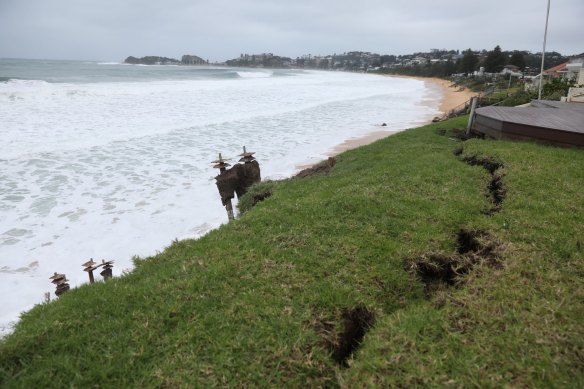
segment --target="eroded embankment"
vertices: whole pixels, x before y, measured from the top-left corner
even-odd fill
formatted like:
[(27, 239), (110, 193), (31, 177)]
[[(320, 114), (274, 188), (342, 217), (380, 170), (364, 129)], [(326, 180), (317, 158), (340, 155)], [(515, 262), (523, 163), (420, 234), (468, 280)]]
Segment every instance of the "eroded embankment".
[[(472, 140), (460, 149), (459, 157), (476, 155), (463, 162), (482, 167), (473, 169), (452, 156), (452, 139), (433, 134), (438, 125), (407, 131), (389, 139), (342, 155), (329, 175), (262, 183), (246, 194), (253, 211), (197, 240), (177, 241), (157, 256), (139, 261), (133, 273), (102, 283), (71, 290), (60, 300), (34, 308), (22, 321), (14, 337), (0, 344), (0, 386), (30, 387), (110, 385), (120, 387), (219, 387), (242, 386), (277, 387), (457, 387), (490, 386), (547, 387), (549, 383), (578, 382), (581, 342), (581, 245), (581, 196), (582, 158), (557, 150)], [(503, 215), (486, 216), (478, 211), (487, 204), (481, 193), (488, 192), (488, 210), (496, 206), (513, 216), (511, 227), (502, 226)], [(505, 199), (505, 184), (532, 197), (529, 205)], [(547, 171), (561, 163), (567, 179)], [(488, 183), (498, 173), (502, 187)], [(526, 167), (527, 156), (537, 154), (538, 159)]]

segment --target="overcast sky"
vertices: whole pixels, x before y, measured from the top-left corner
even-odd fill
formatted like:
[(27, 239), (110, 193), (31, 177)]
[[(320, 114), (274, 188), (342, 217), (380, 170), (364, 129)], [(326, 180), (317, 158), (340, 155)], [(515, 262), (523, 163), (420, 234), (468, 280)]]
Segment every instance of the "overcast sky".
[[(503, 50), (520, 50), (541, 51), (544, 30), (547, 0), (349, 0), (0, 0), (0, 57), (58, 59), (75, 59), (121, 61), (128, 56), (156, 55), (179, 58), (184, 54), (194, 54), (213, 61), (221, 61), (236, 57), (241, 53), (271, 52), (278, 55), (296, 57), (305, 54), (321, 55), (351, 51), (368, 51), (384, 54), (404, 54), (436, 48), (459, 49), (490, 49), (499, 44)], [(547, 51), (555, 50), (567, 55), (584, 52), (584, 0), (552, 0), (549, 26)]]

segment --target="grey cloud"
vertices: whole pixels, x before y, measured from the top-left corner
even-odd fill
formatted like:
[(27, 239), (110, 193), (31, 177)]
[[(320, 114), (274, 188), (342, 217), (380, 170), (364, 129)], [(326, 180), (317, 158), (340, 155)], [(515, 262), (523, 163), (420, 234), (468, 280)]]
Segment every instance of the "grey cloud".
[[(465, 49), (490, 49), (498, 44), (504, 49), (541, 50), (546, 1), (515, 2), (499, 0), (472, 2), (456, 0), (402, 0), (398, 1), (382, 0), (313, 0), (277, 1), (272, 0), (210, 1), (176, 0), (159, 1), (69, 0), (0, 0), (0, 57), (56, 58), (120, 60), (129, 55), (153, 55), (176, 56), (189, 52), (213, 60), (223, 60), (237, 56), (243, 52), (272, 52), (293, 57), (308, 53), (323, 54), (353, 50), (364, 50), (382, 53), (402, 54), (434, 48)], [(584, 4), (581, 0), (556, 0), (552, 3), (548, 48), (568, 55), (584, 51), (579, 37)]]

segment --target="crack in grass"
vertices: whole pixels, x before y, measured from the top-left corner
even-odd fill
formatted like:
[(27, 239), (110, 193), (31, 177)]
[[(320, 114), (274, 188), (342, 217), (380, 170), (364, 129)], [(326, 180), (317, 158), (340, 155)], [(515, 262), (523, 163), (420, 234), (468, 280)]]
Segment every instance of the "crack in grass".
[(371, 328), (375, 321), (375, 314), (367, 308), (363, 306), (356, 306), (358, 307), (344, 309), (341, 313), (340, 322), (341, 329), (337, 334), (335, 331), (335, 321), (328, 320), (318, 317), (315, 324), (317, 330), (323, 342), (324, 347), (329, 350), (333, 360), (342, 367), (346, 368), (350, 367), (348, 361), (361, 346), (366, 334)]
[(455, 254), (449, 255), (441, 253), (427, 253), (417, 258), (406, 260), (405, 269), (414, 274), (424, 283), (426, 296), (430, 297), (436, 292), (445, 288), (459, 285), (464, 282), (464, 278), (477, 264), (482, 263), (495, 268), (502, 268), (501, 260), (503, 248), (502, 244), (491, 237), (486, 231), (461, 229), (457, 234), (457, 249)]
[(475, 155), (461, 157), (464, 151), (463, 147), (460, 147), (454, 150), (453, 154), (461, 158), (462, 161), (472, 166), (481, 166), (492, 176), (487, 185), (487, 190), (488, 196), (492, 205), (490, 208), (483, 211), (486, 215), (493, 215), (501, 210), (503, 201), (505, 200), (507, 191), (503, 181), (504, 174), (500, 173), (500, 169), (505, 167), (503, 163), (496, 160), (492, 157), (487, 156), (481, 158)]

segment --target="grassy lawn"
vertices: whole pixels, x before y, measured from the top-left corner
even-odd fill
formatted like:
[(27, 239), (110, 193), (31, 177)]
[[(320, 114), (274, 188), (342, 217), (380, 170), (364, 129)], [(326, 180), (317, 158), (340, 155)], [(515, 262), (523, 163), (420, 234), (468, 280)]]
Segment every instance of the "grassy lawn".
[[(476, 387), (584, 387), (584, 151), (527, 143), (473, 139), (463, 142), (453, 137), (450, 128), (465, 126), (465, 117), (410, 130), (341, 155), (328, 175), (262, 183), (247, 194), (248, 210), (237, 220), (199, 239), (174, 242), (158, 256), (136, 260), (136, 270), (109, 282), (82, 286), (63, 295), (57, 302), (39, 305), (25, 314), (12, 335), (0, 342), (0, 387), (242, 387), (404, 387), (427, 386)], [(272, 195), (250, 208), (251, 197), (268, 191)], [(502, 165), (492, 173), (480, 165), (486, 160)], [(494, 190), (503, 200), (495, 205)]]

